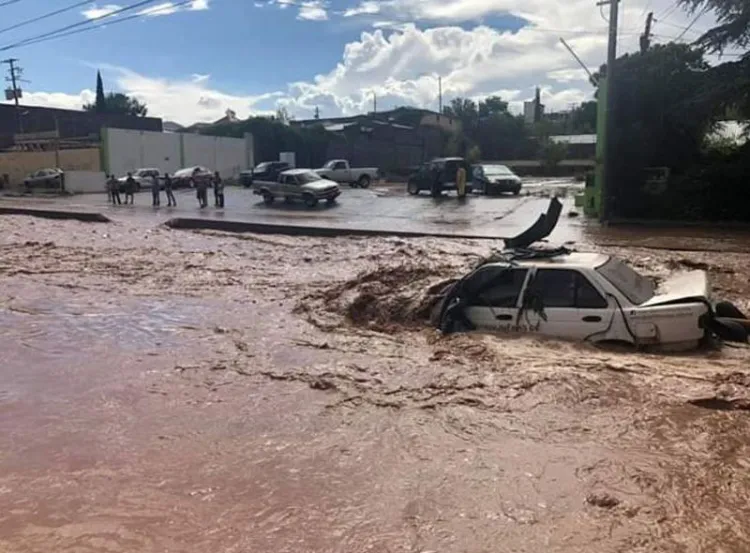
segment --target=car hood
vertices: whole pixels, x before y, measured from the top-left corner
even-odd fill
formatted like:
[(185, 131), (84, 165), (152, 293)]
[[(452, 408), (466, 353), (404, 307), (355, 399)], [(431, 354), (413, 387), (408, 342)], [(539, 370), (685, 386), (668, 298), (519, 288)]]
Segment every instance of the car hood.
[(338, 185), (331, 181), (321, 180), (319, 181), (313, 182), (303, 185), (303, 188), (313, 191), (323, 191), (338, 187)]
[(684, 302), (682, 301), (708, 300), (710, 295), (707, 273), (699, 270), (682, 273), (671, 277), (662, 283), (658, 290), (656, 295), (641, 305), (643, 307)]

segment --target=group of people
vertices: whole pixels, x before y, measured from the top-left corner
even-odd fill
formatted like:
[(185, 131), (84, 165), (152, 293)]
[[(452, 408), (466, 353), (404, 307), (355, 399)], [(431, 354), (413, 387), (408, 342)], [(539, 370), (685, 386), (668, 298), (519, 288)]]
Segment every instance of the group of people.
[[(218, 170), (213, 175), (206, 178), (196, 176), (193, 180), (196, 189), (199, 206), (204, 209), (208, 205), (207, 188), (212, 184), (214, 192), (215, 207), (223, 208), (225, 203), (224, 198), (224, 185)], [(107, 183), (108, 201), (115, 205), (121, 205), (120, 188), (120, 183), (113, 173), (107, 176)], [(125, 204), (134, 204), (134, 195), (138, 187), (133, 175), (129, 172), (125, 180), (123, 188), (125, 196)], [(168, 207), (177, 206), (172, 180), (169, 174), (164, 173), (164, 188), (168, 201)], [(156, 207), (160, 206), (161, 194), (161, 188), (158, 177), (154, 175), (151, 179), (152, 205)]]
[(213, 176), (206, 177), (198, 176), (194, 179), (193, 178), (196, 190), (196, 195), (200, 208), (205, 208), (208, 204), (208, 197), (207, 188), (212, 185), (214, 193), (215, 207), (223, 208), (225, 204), (224, 193), (224, 185), (219, 172), (216, 171)]

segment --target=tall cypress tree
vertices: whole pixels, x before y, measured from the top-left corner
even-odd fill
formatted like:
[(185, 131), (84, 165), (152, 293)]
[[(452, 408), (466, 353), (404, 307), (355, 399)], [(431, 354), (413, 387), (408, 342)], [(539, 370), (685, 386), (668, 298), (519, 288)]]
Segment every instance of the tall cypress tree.
[(95, 108), (96, 112), (101, 113), (106, 112), (106, 101), (104, 91), (103, 83), (101, 75), (99, 71), (97, 71), (97, 78), (96, 97)]

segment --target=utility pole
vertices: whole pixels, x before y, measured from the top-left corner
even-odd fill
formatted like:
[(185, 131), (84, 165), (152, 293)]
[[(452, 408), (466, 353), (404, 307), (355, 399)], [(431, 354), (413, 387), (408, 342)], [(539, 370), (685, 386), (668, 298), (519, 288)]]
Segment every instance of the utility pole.
[(373, 92), (373, 113), (377, 113), (377, 96), (375, 92)]
[(438, 75), (438, 81), (439, 105), (439, 109), (437, 113), (442, 114), (443, 110), (442, 91), (442, 77)]
[(644, 53), (650, 48), (651, 29), (653, 21), (653, 12), (649, 12), (646, 20), (644, 33), (640, 37), (640, 49), (641, 53)]
[(614, 178), (613, 165), (614, 156), (613, 143), (614, 120), (613, 116), (616, 93), (614, 83), (615, 72), (614, 67), (617, 55), (617, 33), (619, 0), (600, 0), (596, 6), (610, 5), (609, 20), (609, 33), (605, 83), (606, 89), (606, 101), (604, 135), (604, 154), (603, 181), (601, 191), (600, 221), (605, 222), (610, 220), (612, 208), (611, 192)]
[(13, 99), (16, 107), (18, 128), (19, 134), (23, 132), (22, 118), (19, 104), (19, 100), (22, 96), (22, 91), (18, 86), (18, 82), (22, 81), (21, 77), (23, 70), (15, 65), (19, 60), (15, 58), (11, 58), (1, 61), (9, 66), (9, 75), (5, 80), (11, 83), (11, 88), (5, 91), (6, 100), (10, 100)]

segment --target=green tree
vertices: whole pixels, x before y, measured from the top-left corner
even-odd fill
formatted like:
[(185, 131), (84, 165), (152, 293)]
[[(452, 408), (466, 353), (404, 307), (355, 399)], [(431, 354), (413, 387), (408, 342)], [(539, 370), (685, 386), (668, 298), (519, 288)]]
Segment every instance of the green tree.
[(110, 114), (119, 114), (146, 117), (148, 109), (146, 105), (141, 103), (137, 99), (121, 93), (113, 93), (111, 92), (106, 95), (104, 103), (105, 107), (104, 111), (100, 111), (97, 107), (97, 103), (90, 103), (83, 106), (84, 111), (93, 111)]
[(100, 113), (104, 112), (106, 109), (106, 102), (104, 90), (103, 83), (101, 75), (99, 71), (97, 71), (96, 99), (95, 102), (95, 110)]
[[(719, 25), (710, 29), (698, 39), (697, 44), (708, 48), (712, 51), (721, 51), (730, 45), (745, 50), (750, 46), (750, 2), (746, 0), (678, 0), (681, 6), (692, 13), (698, 12), (700, 14), (708, 11), (712, 11)], [(750, 51), (745, 54), (747, 58)]]

